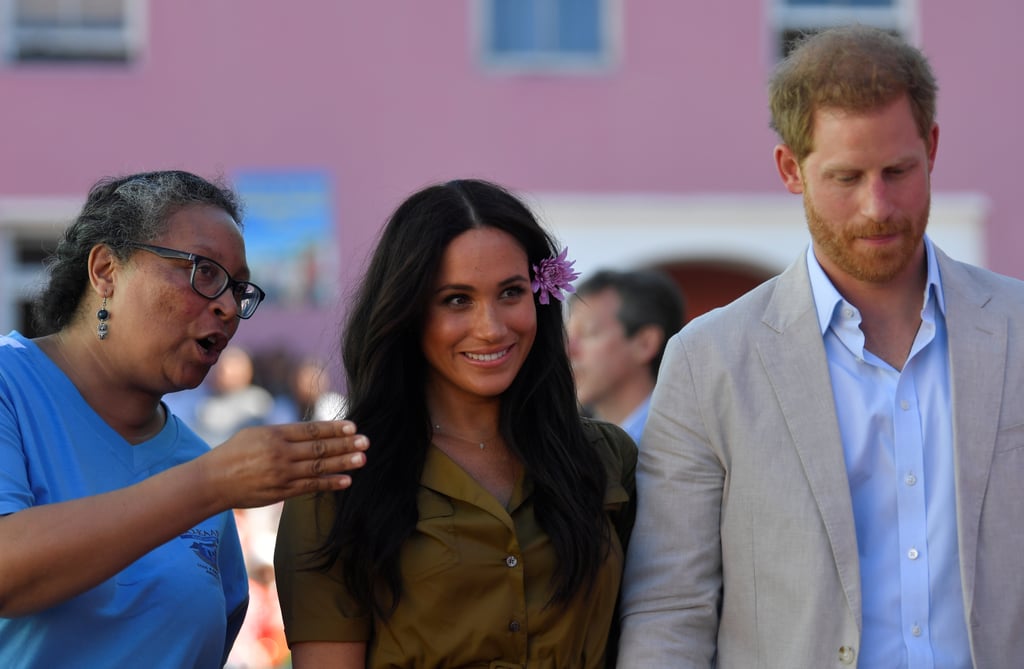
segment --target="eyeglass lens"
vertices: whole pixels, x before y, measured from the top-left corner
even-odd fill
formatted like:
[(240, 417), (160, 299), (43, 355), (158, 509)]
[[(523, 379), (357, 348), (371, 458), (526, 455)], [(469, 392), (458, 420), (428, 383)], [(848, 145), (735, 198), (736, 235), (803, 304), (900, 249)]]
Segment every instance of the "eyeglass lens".
[[(192, 276), (192, 285), (199, 294), (210, 299), (216, 299), (233, 281), (224, 269), (212, 261), (204, 258), (196, 258)], [(259, 291), (253, 284), (243, 281), (237, 281), (232, 287), (232, 292), (242, 318), (249, 318), (259, 304)]]

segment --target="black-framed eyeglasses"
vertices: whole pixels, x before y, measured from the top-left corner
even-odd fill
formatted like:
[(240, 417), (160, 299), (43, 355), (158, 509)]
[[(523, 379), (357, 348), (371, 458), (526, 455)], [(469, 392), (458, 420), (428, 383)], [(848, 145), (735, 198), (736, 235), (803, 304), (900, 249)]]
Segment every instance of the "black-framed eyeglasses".
[(214, 260), (200, 255), (159, 246), (133, 242), (131, 247), (147, 251), (163, 258), (184, 260), (192, 262), (190, 281), (192, 289), (202, 297), (212, 300), (217, 298), (227, 290), (231, 290), (238, 309), (238, 318), (247, 319), (253, 315), (261, 302), (265, 299), (266, 293), (253, 282), (234, 280), (225, 268)]

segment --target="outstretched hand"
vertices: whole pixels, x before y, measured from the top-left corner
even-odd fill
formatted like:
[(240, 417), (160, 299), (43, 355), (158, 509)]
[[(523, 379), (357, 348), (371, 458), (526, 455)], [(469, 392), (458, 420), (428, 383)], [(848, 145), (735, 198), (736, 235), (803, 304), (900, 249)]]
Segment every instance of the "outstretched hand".
[(342, 473), (361, 467), (366, 461), (365, 451), (369, 444), (368, 437), (358, 434), (355, 424), (350, 421), (317, 421), (250, 427), (244, 429), (196, 461), (202, 465), (203, 476), (222, 499), (224, 508), (247, 508), (267, 505), (304, 493), (344, 489), (351, 484), (351, 477)]

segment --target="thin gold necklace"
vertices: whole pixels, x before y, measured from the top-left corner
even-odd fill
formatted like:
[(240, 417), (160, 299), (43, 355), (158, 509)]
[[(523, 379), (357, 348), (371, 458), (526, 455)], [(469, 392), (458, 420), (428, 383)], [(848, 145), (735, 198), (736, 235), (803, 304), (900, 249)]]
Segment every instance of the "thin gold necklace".
[(434, 430), (451, 438), (469, 444), (477, 445), (481, 450), (485, 449), (486, 441), (491, 441), (497, 437), (497, 432), (486, 440), (468, 439), (456, 434), (446, 429), (442, 428), (440, 424), (434, 423)]

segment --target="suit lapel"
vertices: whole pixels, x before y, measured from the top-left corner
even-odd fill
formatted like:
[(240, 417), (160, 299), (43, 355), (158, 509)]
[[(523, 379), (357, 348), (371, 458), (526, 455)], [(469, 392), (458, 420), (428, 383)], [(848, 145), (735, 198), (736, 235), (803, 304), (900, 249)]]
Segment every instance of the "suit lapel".
[[(862, 623), (859, 568), (853, 511), (827, 361), (811, 293), (804, 255), (781, 275), (762, 319), (766, 328), (758, 340), (759, 354), (787, 424), (827, 532), (844, 592), (860, 627)], [(945, 298), (953, 410), (953, 428), (960, 557), (964, 594), (969, 616), (973, 602), (977, 544), (981, 512), (997, 434), (1007, 348), (1007, 321), (1003, 315), (984, 309), (992, 294), (982, 291), (962, 267), (936, 248)]]
[(946, 319), (949, 347), (953, 416), (953, 434), (956, 480), (959, 553), (964, 594), (969, 615), (974, 596), (974, 581), (976, 570), (976, 552), (981, 512), (997, 434), (1007, 350), (1007, 322), (1005, 316), (985, 308), (992, 295), (981, 290), (960, 264), (953, 261), (936, 249), (946, 303)]
[(763, 318), (764, 330), (758, 341), (759, 354), (785, 419), (831, 544), (839, 576), (851, 610), (860, 626), (862, 618), (858, 553), (851, 498), (827, 361), (809, 282), (805, 258), (803, 255), (780, 276)]

